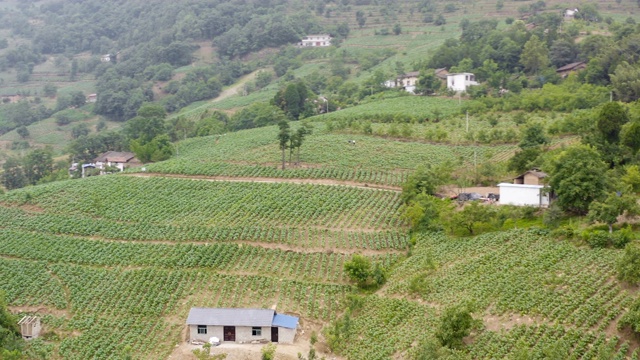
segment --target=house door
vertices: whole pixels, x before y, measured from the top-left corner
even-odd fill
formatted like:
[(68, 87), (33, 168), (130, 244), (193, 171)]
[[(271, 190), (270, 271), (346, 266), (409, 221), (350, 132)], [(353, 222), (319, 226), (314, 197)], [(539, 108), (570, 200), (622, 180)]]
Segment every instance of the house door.
[(236, 328), (233, 326), (224, 326), (223, 329), (223, 339), (224, 341), (235, 342), (236, 340)]
[(272, 327), (271, 330), (271, 342), (273, 342), (277, 343), (278, 341), (278, 327)]

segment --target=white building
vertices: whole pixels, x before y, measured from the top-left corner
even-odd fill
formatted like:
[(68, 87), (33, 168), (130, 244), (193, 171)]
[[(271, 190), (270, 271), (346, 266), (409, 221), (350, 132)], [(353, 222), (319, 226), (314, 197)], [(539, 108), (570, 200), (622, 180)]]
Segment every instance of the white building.
[(123, 152), (109, 151), (104, 153), (97, 157), (94, 161), (95, 167), (103, 170), (107, 167), (115, 167), (122, 171), (126, 168), (131, 166), (135, 166), (140, 165), (139, 159), (135, 158), (135, 154), (130, 152)]
[(447, 75), (447, 88), (454, 91), (459, 92), (463, 92), (467, 90), (469, 86), (479, 85), (475, 80), (475, 75), (471, 73), (451, 73)]
[(213, 336), (225, 342), (237, 342), (241, 343), (262, 342), (272, 342), (289, 344), (294, 342), (299, 318), (276, 313), (275, 310), (265, 309), (221, 308), (191, 308), (186, 323), (189, 327), (190, 340), (208, 342)]
[(576, 15), (579, 11), (577, 8), (569, 9), (570, 8), (566, 9), (565, 10), (563, 14), (564, 19), (569, 20), (570, 20), (574, 19)]
[(332, 38), (329, 34), (315, 34), (313, 35), (309, 35), (304, 37), (299, 44), (300, 47), (323, 47), (330, 46)]
[(543, 172), (535, 170), (531, 170), (522, 175), (514, 178), (514, 183), (502, 183), (498, 184), (500, 191), (499, 204), (504, 205), (531, 206), (546, 207), (550, 204), (549, 194), (544, 191), (544, 186), (541, 180), (548, 175)]
[(418, 70), (413, 72), (410, 72), (400, 75), (394, 80), (389, 80), (385, 81), (384, 85), (389, 88), (401, 88), (410, 93), (415, 93), (416, 86), (417, 86), (420, 74)]

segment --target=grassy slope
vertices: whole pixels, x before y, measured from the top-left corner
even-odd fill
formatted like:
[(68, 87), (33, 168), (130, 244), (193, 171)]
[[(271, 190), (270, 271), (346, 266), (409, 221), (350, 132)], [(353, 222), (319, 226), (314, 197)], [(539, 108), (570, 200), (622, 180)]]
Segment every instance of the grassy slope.
[[(217, 137), (194, 138), (178, 143), (179, 156), (164, 162), (147, 166), (147, 171), (177, 174), (219, 176), (241, 176), (336, 179), (399, 186), (405, 179), (409, 172), (421, 165), (434, 164), (448, 161), (455, 167), (473, 162), (474, 156), (480, 159), (487, 157), (503, 158), (513, 152), (515, 145), (487, 146), (463, 145), (458, 146), (440, 145), (415, 140), (411, 141), (373, 136), (333, 133), (327, 132), (323, 123), (314, 123), (314, 134), (308, 137), (301, 149), (301, 164), (288, 169), (283, 172), (278, 169), (281, 154), (276, 141), (277, 130), (275, 126), (232, 133)], [(352, 139), (356, 141), (356, 145), (351, 145), (347, 142)]]

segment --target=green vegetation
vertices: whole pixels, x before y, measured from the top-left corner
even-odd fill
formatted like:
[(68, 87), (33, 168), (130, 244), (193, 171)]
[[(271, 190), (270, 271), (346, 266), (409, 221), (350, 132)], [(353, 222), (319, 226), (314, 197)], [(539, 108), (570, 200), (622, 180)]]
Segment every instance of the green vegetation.
[[(0, 110), (1, 181), (0, 220), (0, 358), (79, 359), (157, 359), (171, 356), (190, 307), (277, 307), (280, 312), (297, 314), (312, 334), (309, 360), (319, 358), (324, 347), (348, 359), (567, 359), (637, 359), (640, 303), (634, 287), (640, 282), (637, 197), (640, 192), (640, 107), (638, 103), (638, 29), (635, 2), (611, 0), (581, 4), (577, 20), (562, 20), (563, 2), (477, 1), (453, 3), (439, 0), (401, 1), (208, 1), (47, 2), (0, 1), (0, 91), (3, 97)], [(449, 199), (451, 194), (481, 185), (493, 186), (534, 168), (548, 173), (545, 182), (556, 198), (548, 210)], [(145, 168), (115, 175), (69, 180), (69, 162), (89, 162), (106, 151), (134, 151)], [(449, 72), (473, 72), (480, 84), (460, 94), (447, 90), (434, 69), (446, 67)], [(37, 313), (47, 328), (41, 339), (24, 343), (17, 338), (16, 316)], [(293, 45), (311, 33), (331, 33), (334, 45), (324, 48), (301, 48)], [(409, 72), (418, 72), (417, 96), (384, 85)], [(558, 67), (585, 60), (584, 70), (569, 74), (556, 73)], [(200, 359), (218, 358), (205, 346), (193, 353)], [(280, 349), (266, 345), (261, 357), (274, 358)]]

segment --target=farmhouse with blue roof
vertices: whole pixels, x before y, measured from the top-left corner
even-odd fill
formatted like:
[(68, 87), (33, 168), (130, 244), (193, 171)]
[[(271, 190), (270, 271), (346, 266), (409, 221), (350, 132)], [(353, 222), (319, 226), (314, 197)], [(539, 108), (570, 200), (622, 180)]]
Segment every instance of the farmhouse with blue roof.
[(299, 319), (293, 316), (279, 314), (271, 309), (223, 308), (191, 308), (186, 324), (189, 326), (190, 340), (208, 342), (213, 336), (224, 342), (237, 342), (241, 343), (258, 342), (272, 342), (289, 344), (294, 342)]

